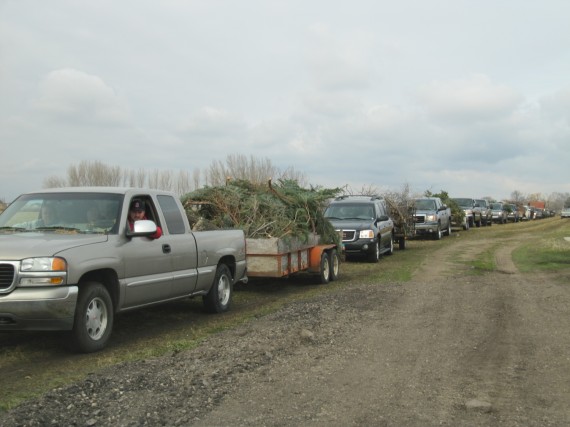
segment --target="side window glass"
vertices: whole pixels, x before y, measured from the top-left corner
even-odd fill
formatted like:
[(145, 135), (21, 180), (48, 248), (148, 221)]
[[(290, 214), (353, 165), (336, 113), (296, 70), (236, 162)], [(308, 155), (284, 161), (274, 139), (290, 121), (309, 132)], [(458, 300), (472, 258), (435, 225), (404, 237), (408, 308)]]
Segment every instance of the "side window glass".
[(377, 205), (378, 217), (384, 216), (385, 214), (384, 208), (383, 207), (381, 203), (378, 203)]
[(158, 195), (157, 198), (161, 209), (165, 218), (167, 228), (170, 234), (184, 234), (186, 230), (182, 215), (174, 197), (166, 195)]
[[(153, 221), (157, 226), (161, 226), (157, 213), (156, 208), (151, 198), (147, 195), (136, 195), (129, 201), (129, 205), (127, 215), (130, 222), (144, 219)], [(130, 215), (136, 215), (133, 217)]]

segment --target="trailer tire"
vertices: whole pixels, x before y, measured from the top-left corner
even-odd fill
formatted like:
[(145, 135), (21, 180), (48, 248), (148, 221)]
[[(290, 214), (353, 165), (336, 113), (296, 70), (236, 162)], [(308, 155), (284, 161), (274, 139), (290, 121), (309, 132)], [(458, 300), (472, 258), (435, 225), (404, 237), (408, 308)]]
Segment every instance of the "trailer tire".
[(203, 296), (203, 303), (207, 311), (211, 313), (220, 313), (228, 311), (230, 306), (233, 294), (233, 279), (229, 268), (224, 264), (218, 265), (213, 283), (207, 295)]
[(336, 249), (331, 249), (329, 252), (329, 256), (330, 274), (329, 279), (330, 281), (334, 281), (338, 279), (340, 268), (340, 257)]
[(326, 251), (323, 251), (321, 257), (320, 264), (319, 277), (319, 281), (321, 284), (325, 284), (329, 283), (330, 278), (331, 274), (331, 269), (329, 260), (329, 256)]
[(113, 329), (114, 311), (112, 301), (108, 291), (100, 282), (86, 282), (80, 286), (75, 315), (73, 328), (70, 332), (70, 345), (73, 350), (85, 353), (90, 353), (102, 350), (106, 345)]

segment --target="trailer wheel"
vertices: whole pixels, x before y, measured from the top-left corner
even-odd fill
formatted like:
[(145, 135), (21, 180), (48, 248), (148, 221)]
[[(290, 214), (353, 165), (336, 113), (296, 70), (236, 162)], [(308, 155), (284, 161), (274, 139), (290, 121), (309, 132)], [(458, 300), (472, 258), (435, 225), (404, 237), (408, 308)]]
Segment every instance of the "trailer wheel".
[(321, 284), (325, 284), (329, 283), (330, 278), (331, 274), (331, 269), (329, 260), (329, 256), (324, 250), (321, 256), (319, 276), (319, 280)]
[(70, 333), (71, 337), (70, 344), (73, 350), (85, 353), (90, 353), (102, 350), (105, 346), (111, 334), (113, 326), (114, 313), (112, 301), (107, 290), (101, 283), (95, 282), (88, 282), (81, 285), (78, 298), (73, 327)]
[(329, 258), (330, 258), (329, 262), (330, 268), (330, 274), (329, 278), (331, 282), (338, 279), (340, 267), (340, 257), (336, 249), (332, 249), (329, 253)]
[(213, 313), (221, 313), (229, 310), (230, 305), (233, 293), (233, 280), (229, 268), (224, 264), (220, 264), (217, 268), (215, 277), (212, 285), (207, 295), (203, 296), (203, 302), (207, 311)]

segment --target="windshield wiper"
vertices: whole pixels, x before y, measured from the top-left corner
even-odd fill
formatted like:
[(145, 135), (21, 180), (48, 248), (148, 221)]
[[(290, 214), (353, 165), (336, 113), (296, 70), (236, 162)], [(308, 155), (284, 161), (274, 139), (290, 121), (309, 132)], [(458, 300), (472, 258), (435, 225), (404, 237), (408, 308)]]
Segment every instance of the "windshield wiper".
[(26, 228), (22, 227), (6, 226), (2, 226), (1, 228), (0, 226), (0, 230), (18, 231), (28, 231)]
[(34, 230), (39, 231), (73, 231), (78, 232), (81, 230), (80, 229), (72, 227), (62, 226), (46, 226), (42, 227), (38, 227)]

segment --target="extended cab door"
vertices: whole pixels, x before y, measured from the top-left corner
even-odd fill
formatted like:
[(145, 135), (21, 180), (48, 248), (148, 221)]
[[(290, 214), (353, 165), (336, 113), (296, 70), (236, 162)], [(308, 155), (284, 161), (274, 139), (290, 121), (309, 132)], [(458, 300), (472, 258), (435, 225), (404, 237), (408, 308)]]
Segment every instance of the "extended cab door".
[(157, 199), (164, 218), (164, 223), (167, 229), (169, 238), (168, 242), (172, 273), (172, 288), (171, 292), (173, 297), (177, 297), (191, 294), (195, 290), (198, 276), (197, 271), (197, 260), (198, 258), (196, 241), (193, 235), (186, 228), (187, 223), (181, 215), (185, 215), (182, 205), (173, 197), (169, 195), (158, 195)]

